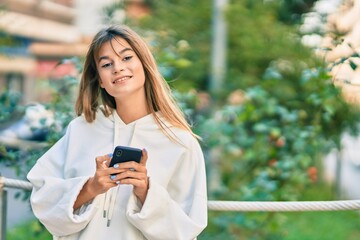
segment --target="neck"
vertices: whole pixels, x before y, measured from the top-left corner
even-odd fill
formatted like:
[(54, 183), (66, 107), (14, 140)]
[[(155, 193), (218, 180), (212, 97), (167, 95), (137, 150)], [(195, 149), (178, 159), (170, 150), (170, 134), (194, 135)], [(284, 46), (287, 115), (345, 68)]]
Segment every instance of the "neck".
[(129, 98), (123, 101), (116, 101), (116, 109), (117, 113), (124, 123), (127, 124), (137, 120), (149, 114), (149, 111), (146, 104), (145, 95), (141, 100), (138, 98), (135, 100), (129, 99)]

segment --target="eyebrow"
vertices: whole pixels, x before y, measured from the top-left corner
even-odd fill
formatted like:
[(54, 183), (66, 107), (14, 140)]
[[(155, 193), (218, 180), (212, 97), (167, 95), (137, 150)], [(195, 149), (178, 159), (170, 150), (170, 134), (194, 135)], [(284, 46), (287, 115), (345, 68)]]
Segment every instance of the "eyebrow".
[[(123, 49), (118, 53), (116, 54), (119, 55), (120, 55), (127, 51), (133, 51), (133, 49), (129, 48), (125, 48)], [(98, 59), (98, 63), (99, 62), (102, 60), (105, 60), (110, 58), (107, 56), (102, 56)]]

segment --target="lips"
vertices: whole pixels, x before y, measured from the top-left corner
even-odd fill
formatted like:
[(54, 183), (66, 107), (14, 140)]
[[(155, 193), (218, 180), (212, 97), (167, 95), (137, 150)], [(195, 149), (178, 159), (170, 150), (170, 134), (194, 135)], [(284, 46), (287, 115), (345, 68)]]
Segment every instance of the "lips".
[(125, 76), (117, 78), (112, 82), (113, 84), (120, 83), (131, 78), (133, 76)]

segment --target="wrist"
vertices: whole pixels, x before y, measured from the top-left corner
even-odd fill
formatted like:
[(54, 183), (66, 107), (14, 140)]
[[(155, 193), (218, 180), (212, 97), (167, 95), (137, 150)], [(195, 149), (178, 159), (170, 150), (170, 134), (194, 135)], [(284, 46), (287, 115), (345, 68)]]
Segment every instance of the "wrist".
[(86, 183), (85, 183), (83, 188), (89, 197), (91, 197), (91, 199), (97, 196), (99, 194), (96, 192), (96, 188), (93, 186), (94, 178), (92, 177), (90, 177)]
[(91, 201), (96, 195), (92, 189), (92, 178), (89, 178), (85, 183), (80, 191), (79, 195), (78, 195), (76, 200), (73, 206), (74, 211), (75, 210), (81, 207), (82, 205), (87, 203)]
[(144, 204), (145, 201), (148, 193), (149, 187), (149, 179), (147, 176), (146, 182), (146, 186), (144, 191), (138, 194), (135, 194), (141, 203), (142, 204)]

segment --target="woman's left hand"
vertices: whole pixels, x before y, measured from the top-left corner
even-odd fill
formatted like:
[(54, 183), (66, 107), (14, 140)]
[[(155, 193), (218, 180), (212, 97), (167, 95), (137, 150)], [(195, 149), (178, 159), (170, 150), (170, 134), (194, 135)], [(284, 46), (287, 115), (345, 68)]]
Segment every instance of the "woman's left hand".
[(118, 174), (117, 173), (116, 179), (113, 180), (116, 181), (120, 181), (120, 184), (129, 184), (133, 185), (134, 189), (133, 188), (134, 193), (141, 202), (143, 204), (145, 201), (147, 194), (149, 186), (149, 180), (147, 175), (147, 171), (146, 164), (148, 157), (147, 151), (144, 148), (142, 151), (142, 157), (140, 163), (133, 161), (128, 162), (120, 163), (118, 168), (120, 169), (124, 169), (124, 171)]

